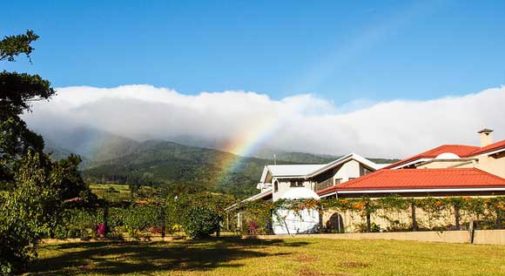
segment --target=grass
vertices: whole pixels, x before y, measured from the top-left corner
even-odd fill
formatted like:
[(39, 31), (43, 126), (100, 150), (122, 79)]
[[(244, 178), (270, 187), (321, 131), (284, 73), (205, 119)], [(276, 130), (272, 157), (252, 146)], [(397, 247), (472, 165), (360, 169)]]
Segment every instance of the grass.
[(89, 185), (92, 192), (96, 194), (100, 198), (106, 199), (112, 201), (116, 201), (127, 200), (131, 199), (130, 193), (129, 186), (124, 184), (99, 184), (95, 183)]
[(243, 240), (236, 238), (221, 238), (204, 241), (184, 241), (137, 243), (133, 242), (123, 243), (104, 242), (51, 244), (41, 246), (39, 259), (30, 266), (29, 273), (34, 275), (77, 274), (110, 275), (122, 274), (177, 275), (199, 275), (203, 274), (224, 275), (505, 275), (505, 246), (429, 243), (403, 241), (300, 239), (272, 240)]
[[(108, 184), (94, 183), (89, 185), (91, 191), (95, 194), (100, 198), (105, 199), (112, 202), (125, 201), (131, 200), (131, 192), (128, 184)], [(147, 186), (141, 186), (138, 192), (137, 197), (140, 195), (148, 198), (152, 196), (152, 195), (156, 190), (155, 188)]]

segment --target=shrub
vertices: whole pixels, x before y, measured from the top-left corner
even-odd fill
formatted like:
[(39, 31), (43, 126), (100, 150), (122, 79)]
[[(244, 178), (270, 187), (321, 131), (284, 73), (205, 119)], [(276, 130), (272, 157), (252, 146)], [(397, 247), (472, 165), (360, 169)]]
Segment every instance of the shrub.
[(190, 207), (185, 213), (183, 223), (183, 227), (187, 235), (192, 238), (196, 239), (209, 237), (212, 233), (217, 231), (219, 229), (219, 225), (221, 218), (218, 213), (214, 211), (207, 208), (201, 207)]
[(103, 222), (101, 210), (72, 209), (64, 211), (63, 218), (60, 225), (58, 224), (54, 232), (56, 238), (60, 239), (75, 238), (88, 239), (95, 236), (95, 229), (98, 224)]
[(126, 229), (129, 235), (134, 238), (138, 238), (141, 232), (153, 226), (159, 226), (161, 220), (160, 217), (160, 208), (156, 206), (133, 206), (125, 210), (127, 213), (123, 217), (123, 222)]

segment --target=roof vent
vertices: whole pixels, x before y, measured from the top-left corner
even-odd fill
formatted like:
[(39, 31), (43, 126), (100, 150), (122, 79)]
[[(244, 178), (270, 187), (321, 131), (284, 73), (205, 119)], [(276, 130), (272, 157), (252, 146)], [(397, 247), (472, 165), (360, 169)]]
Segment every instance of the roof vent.
[(449, 152), (444, 152), (446, 153), (442, 153), (435, 157), (435, 159), (446, 159), (444, 160), (451, 159), (457, 159), (461, 158), (457, 155), (453, 153)]
[(492, 134), (493, 130), (485, 128), (477, 132), (480, 134), (480, 141), (481, 147), (484, 147), (489, 145), (493, 143), (493, 139)]

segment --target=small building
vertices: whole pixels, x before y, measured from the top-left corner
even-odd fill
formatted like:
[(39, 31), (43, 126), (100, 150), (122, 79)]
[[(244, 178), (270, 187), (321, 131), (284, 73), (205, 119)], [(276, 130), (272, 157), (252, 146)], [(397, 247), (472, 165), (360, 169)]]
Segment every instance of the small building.
[(303, 187), (312, 191), (316, 191), (343, 183), (370, 173), (382, 167), (382, 166), (371, 161), (354, 153), (352, 153), (326, 164), (307, 164), (269, 165), (265, 166), (257, 187), (261, 192), (246, 199), (246, 201), (259, 200), (259, 199), (276, 201), (285, 193), (292, 188)]

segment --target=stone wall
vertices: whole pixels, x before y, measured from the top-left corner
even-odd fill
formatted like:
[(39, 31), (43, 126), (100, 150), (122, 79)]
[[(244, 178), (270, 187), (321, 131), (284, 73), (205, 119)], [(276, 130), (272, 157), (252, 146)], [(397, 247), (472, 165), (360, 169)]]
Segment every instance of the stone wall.
[[(470, 215), (463, 211), (459, 211), (459, 227), (456, 227), (456, 217), (454, 209), (446, 210), (433, 214), (423, 211), (424, 210), (416, 206), (415, 211), (416, 225), (418, 229), (437, 229), (441, 228), (451, 230), (465, 229), (470, 221), (480, 219)], [(365, 216), (356, 211), (331, 209), (323, 211), (322, 220), (323, 231), (351, 233), (354, 232), (365, 232), (367, 220)], [(384, 232), (397, 231), (403, 231), (411, 229), (413, 224), (412, 215), (412, 209), (410, 208), (404, 210), (398, 211), (378, 210), (369, 216), (373, 228), (377, 231), (379, 230)], [(343, 228), (338, 231), (330, 226), (330, 218), (335, 214), (340, 214)]]

